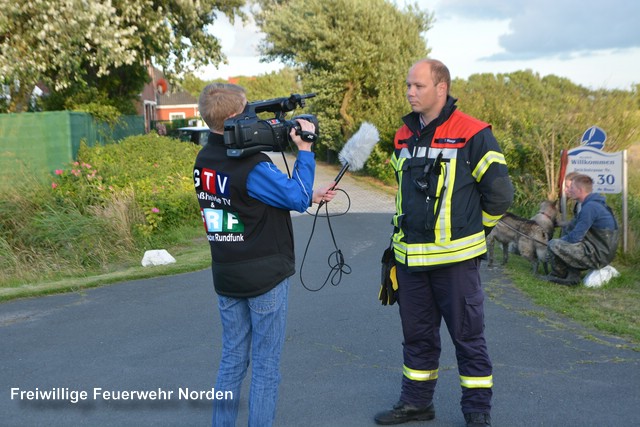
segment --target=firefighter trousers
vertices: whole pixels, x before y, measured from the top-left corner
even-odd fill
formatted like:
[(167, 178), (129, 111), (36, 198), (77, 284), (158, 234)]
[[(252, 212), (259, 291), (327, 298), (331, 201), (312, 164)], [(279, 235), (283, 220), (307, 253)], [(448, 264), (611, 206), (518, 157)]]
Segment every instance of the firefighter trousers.
[(404, 361), (401, 400), (419, 406), (431, 404), (437, 380), (441, 349), (440, 328), (443, 318), (455, 348), (462, 391), (461, 406), (463, 413), (483, 412), (490, 413), (492, 392), (492, 365), (488, 354), (484, 333), (484, 296), (479, 275), (480, 259), (474, 259), (428, 271), (409, 273), (403, 265), (397, 267), (398, 291), (398, 300), (403, 332), (403, 355)]

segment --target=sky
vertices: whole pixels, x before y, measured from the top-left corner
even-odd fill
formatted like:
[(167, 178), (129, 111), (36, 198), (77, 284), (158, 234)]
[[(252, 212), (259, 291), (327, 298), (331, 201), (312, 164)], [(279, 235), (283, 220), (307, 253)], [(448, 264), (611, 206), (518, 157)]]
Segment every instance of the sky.
[[(423, 35), (431, 52), (429, 56), (440, 60), (448, 66), (453, 78), (466, 78), (475, 73), (508, 73), (521, 70), (530, 70), (542, 76), (551, 74), (569, 79), (575, 83), (591, 89), (617, 89), (630, 90), (634, 84), (640, 84), (640, 1), (634, 0), (482, 0), (395, 0), (400, 9), (407, 3), (417, 4), (420, 9), (434, 14), (435, 20), (433, 27)], [(238, 21), (233, 26), (222, 16), (210, 31), (222, 41), (223, 53), (227, 56), (229, 64), (200, 70), (197, 75), (204, 80), (265, 74), (283, 68), (281, 63), (261, 63), (257, 47), (263, 36), (253, 24), (244, 25)]]

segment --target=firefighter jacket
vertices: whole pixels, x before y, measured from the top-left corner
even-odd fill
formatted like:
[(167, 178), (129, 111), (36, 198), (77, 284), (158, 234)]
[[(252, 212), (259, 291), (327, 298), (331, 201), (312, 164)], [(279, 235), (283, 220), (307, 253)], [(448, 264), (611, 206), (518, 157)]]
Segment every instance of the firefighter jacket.
[(393, 243), (396, 262), (406, 265), (410, 271), (422, 271), (456, 263), (484, 255), (486, 251), (485, 237), (509, 207), (513, 199), (513, 188), (509, 178), (505, 159), (491, 131), (490, 125), (456, 110), (456, 99), (449, 97), (439, 117), (420, 130), (419, 113), (411, 113), (403, 118), (404, 124), (396, 133), (394, 140), (394, 151), (390, 162), (394, 170), (399, 187), (396, 197), (396, 213), (393, 218), (394, 231)]
[(250, 196), (246, 188), (247, 176), (259, 162), (272, 162), (265, 153), (257, 153), (245, 158), (229, 158), (226, 154), (226, 148), (222, 135), (211, 133), (208, 142), (198, 154), (194, 167), (194, 184), (211, 250), (213, 279), (216, 292), (221, 295), (240, 298), (257, 296), (268, 292), (286, 278), (295, 273), (293, 230), (289, 211), (268, 205)]

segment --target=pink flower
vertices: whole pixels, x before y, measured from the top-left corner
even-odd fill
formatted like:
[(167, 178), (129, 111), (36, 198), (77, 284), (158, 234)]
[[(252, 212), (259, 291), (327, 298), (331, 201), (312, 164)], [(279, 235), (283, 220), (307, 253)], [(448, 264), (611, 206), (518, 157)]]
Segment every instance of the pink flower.
[(158, 213), (161, 211), (157, 208), (155, 207), (150, 210), (154, 213)]
[(55, 189), (58, 185), (57, 183), (53, 182), (51, 184), (52, 189)]
[(63, 170), (59, 169), (56, 169), (55, 171), (55, 175), (61, 175), (63, 174)]

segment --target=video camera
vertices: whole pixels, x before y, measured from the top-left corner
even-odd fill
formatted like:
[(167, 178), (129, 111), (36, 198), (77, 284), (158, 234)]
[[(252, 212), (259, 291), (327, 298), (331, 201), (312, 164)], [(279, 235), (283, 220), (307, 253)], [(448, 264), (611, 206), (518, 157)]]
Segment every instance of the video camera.
[[(319, 126), (317, 118), (311, 114), (298, 115), (289, 120), (285, 120), (285, 113), (293, 110), (298, 106), (302, 108), (305, 106), (305, 99), (316, 97), (315, 93), (301, 95), (293, 93), (289, 98), (285, 97), (247, 103), (244, 112), (224, 121), (224, 142), (227, 147), (227, 156), (237, 158), (247, 156), (262, 151), (282, 151), (288, 146), (290, 129), (295, 128), (298, 135), (307, 142), (316, 142), (319, 132)], [(312, 122), (315, 126), (315, 133), (302, 131), (295, 119), (302, 119)], [(265, 120), (260, 119), (257, 114), (263, 112), (275, 112), (275, 117)]]

